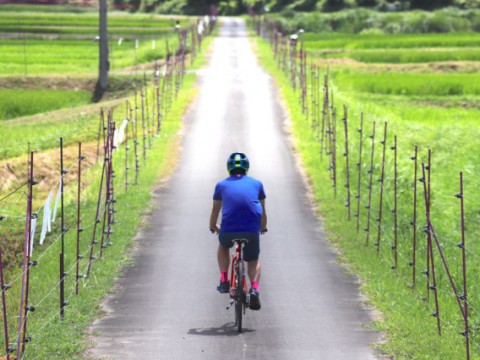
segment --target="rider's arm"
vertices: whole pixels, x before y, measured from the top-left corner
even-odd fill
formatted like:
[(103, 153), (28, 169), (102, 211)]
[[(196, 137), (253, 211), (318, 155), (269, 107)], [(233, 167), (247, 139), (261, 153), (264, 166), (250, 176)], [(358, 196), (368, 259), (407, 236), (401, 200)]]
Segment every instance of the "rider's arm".
[(220, 230), (218, 224), (217, 226), (217, 221), (222, 205), (222, 201), (218, 200), (214, 200), (211, 214), (210, 219), (210, 223), (209, 227), (212, 232), (217, 232)]
[(261, 224), (261, 229), (260, 227), (261, 233), (264, 233), (266, 231), (267, 227), (267, 217), (265, 203), (265, 199), (261, 200), (260, 201), (263, 211), (262, 213)]

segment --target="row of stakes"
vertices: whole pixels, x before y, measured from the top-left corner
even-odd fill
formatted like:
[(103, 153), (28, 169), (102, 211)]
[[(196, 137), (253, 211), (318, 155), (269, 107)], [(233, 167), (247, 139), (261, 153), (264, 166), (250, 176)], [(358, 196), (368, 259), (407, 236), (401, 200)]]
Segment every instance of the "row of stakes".
[[(258, 35), (270, 41), (274, 58), (278, 67), (290, 81), (293, 90), (299, 91), (299, 99), (303, 113), (320, 145), (320, 157), (327, 156), (329, 177), (332, 182), (333, 196), (337, 198), (338, 182), (339, 148), (343, 147), (343, 165), (346, 194), (343, 201), (347, 211), (346, 216), (348, 221), (352, 220), (352, 196), (356, 201), (356, 209), (353, 215), (356, 219), (356, 232), (360, 235), (362, 209), (361, 205), (362, 191), (362, 162), (364, 155), (364, 119), (361, 113), (358, 132), (357, 188), (351, 189), (352, 177), (350, 155), (348, 107), (343, 105), (343, 130), (337, 126), (337, 112), (334, 102), (334, 94), (329, 88), (329, 71), (323, 76), (323, 85), (319, 67), (312, 61), (308, 70), (307, 53), (301, 37), (303, 31), (290, 35), (277, 23), (259, 16), (255, 20)], [(409, 222), (413, 229), (412, 244), (412, 257), (408, 264), (412, 269), (412, 288), (416, 288), (417, 246), (417, 230), (419, 220), (417, 214), (418, 198), (418, 183), (423, 184), (423, 192), (426, 225), (422, 228), (426, 235), (426, 268), (423, 272), (426, 278), (426, 301), (433, 291), (435, 308), (433, 315), (436, 319), (438, 335), (442, 332), (434, 251), (436, 249), (459, 307), (464, 326), (461, 334), (465, 339), (466, 358), (470, 360), (470, 334), (468, 312), (467, 288), (463, 177), (460, 172), (460, 191), (456, 196), (460, 201), (461, 243), (457, 244), (462, 251), (462, 293), (453, 280), (452, 274), (430, 216), (431, 212), (431, 150), (429, 149), (426, 164), (421, 163), (421, 177), (419, 177), (419, 162), (418, 145), (410, 159), (414, 162), (413, 195), (413, 219)], [(372, 244), (376, 247), (377, 254), (381, 255), (382, 234), (385, 230), (383, 225), (386, 169), (388, 123), (383, 123), (383, 136), (380, 141), (381, 149), (381, 161), (379, 182), (378, 215), (373, 219), (373, 202), (375, 163), (376, 122), (372, 121), (372, 133), (368, 137), (371, 143), (368, 169), (367, 204), (364, 208), (366, 212), (365, 245), (370, 245), (372, 225), (377, 227), (376, 241)], [(393, 136), (393, 145), (389, 147), (393, 154), (393, 219), (393, 241), (390, 247), (393, 252), (392, 270), (398, 269), (398, 157), (398, 148), (397, 135)], [(336, 135), (343, 131), (344, 145), (338, 144)]]

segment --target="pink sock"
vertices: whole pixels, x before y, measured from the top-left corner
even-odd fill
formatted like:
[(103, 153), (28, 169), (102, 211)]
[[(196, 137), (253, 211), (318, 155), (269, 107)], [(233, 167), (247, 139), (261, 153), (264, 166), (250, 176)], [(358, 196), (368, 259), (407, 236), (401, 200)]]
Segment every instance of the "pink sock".
[(252, 281), (251, 284), (251, 288), (256, 289), (254, 290), (258, 291), (259, 283), (258, 281)]
[(221, 278), (221, 282), (229, 281), (228, 280), (228, 271), (221, 271), (221, 275), (220, 273)]

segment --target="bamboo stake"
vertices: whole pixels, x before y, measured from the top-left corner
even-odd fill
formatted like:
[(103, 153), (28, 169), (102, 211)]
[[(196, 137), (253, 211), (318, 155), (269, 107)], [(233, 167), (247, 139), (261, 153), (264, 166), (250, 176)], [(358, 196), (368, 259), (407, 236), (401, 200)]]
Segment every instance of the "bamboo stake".
[(366, 239), (365, 244), (367, 245), (369, 244), (370, 230), (371, 208), (372, 200), (373, 178), (374, 165), (375, 135), (376, 122), (374, 120), (373, 125), (372, 135), (370, 135), (371, 140), (371, 154), (370, 167), (368, 173), (370, 174), (369, 179), (369, 186), (368, 205), (366, 206), (367, 212), (367, 224), (365, 229), (366, 233)]
[(413, 185), (414, 189), (413, 202), (413, 220), (411, 223), (413, 229), (412, 250), (412, 261), (410, 264), (412, 267), (412, 287), (415, 288), (416, 284), (416, 251), (417, 243), (416, 245), (417, 237), (417, 182), (418, 160), (418, 146), (415, 146), (414, 156), (411, 158), (414, 162), (414, 178)]
[(356, 228), (357, 234), (358, 234), (360, 226), (360, 213), (361, 193), (361, 189), (362, 167), (362, 163), (363, 141), (363, 113), (361, 113), (360, 124), (360, 128), (358, 129), (359, 137), (359, 156), (357, 164), (358, 173), (357, 190), (356, 198), (357, 200), (357, 210), (355, 214), (355, 216), (357, 219), (356, 224)]
[(386, 149), (387, 127), (387, 121), (384, 124), (384, 137), (381, 143), (383, 147), (382, 165), (381, 176), (379, 180), (380, 184), (379, 210), (377, 221), (378, 222), (377, 241), (375, 244), (377, 247), (377, 254), (379, 254), (380, 250), (381, 233), (382, 225), (382, 221), (383, 199), (384, 186), (385, 172), (385, 167)]

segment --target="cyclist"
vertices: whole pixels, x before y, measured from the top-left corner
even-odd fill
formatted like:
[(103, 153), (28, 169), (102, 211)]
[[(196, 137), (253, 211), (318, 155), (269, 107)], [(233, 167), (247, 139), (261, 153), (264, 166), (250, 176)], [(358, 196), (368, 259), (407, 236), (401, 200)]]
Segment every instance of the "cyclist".
[[(227, 169), (230, 176), (216, 185), (213, 197), (213, 206), (210, 218), (210, 232), (219, 234), (219, 243), (217, 253), (217, 257), (220, 270), (220, 283), (217, 289), (220, 293), (228, 293), (230, 288), (228, 277), (229, 259), (229, 249), (234, 245), (232, 240), (241, 238), (250, 240), (244, 248), (244, 259), (248, 264), (248, 275), (251, 282), (250, 293), (250, 308), (258, 311), (261, 307), (259, 296), (259, 283), (261, 272), (259, 257), (260, 250), (259, 241), (259, 234), (267, 233), (267, 218), (265, 208), (265, 194), (262, 182), (246, 175), (249, 169), (249, 158), (243, 153), (235, 152), (230, 155), (227, 161)], [(221, 209), (222, 211), (222, 219), (221, 226), (217, 225), (217, 219)]]

